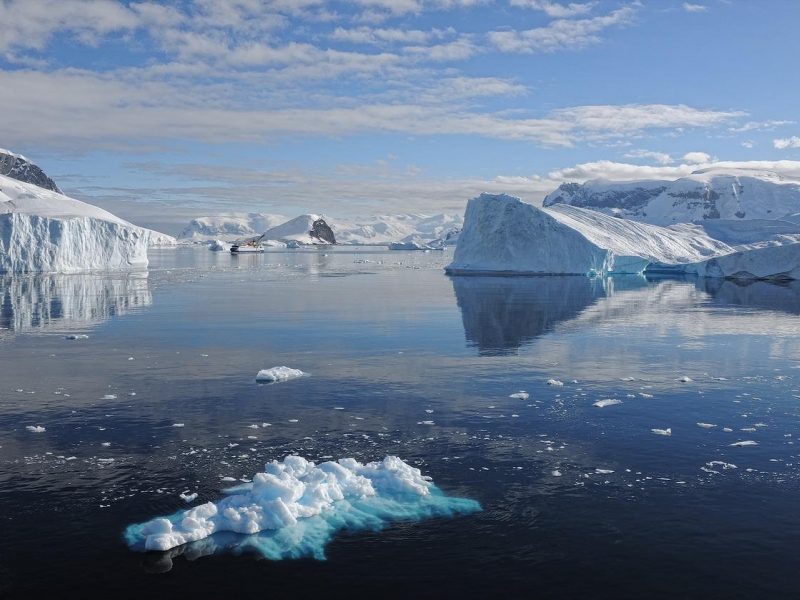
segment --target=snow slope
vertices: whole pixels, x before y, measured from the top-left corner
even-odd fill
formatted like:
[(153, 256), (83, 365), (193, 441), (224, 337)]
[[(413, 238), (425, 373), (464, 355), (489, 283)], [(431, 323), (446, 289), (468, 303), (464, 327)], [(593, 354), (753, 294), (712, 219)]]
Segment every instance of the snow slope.
[(666, 226), (675, 223), (720, 219), (724, 220), (779, 219), (800, 212), (800, 182), (767, 170), (736, 168), (713, 168), (699, 171), (674, 181), (652, 180), (619, 183), (602, 180), (589, 181), (583, 184), (565, 183), (545, 198), (543, 206), (547, 207), (562, 204), (585, 208), (653, 224)]
[(595, 274), (659, 272), (688, 273), (711, 277), (795, 279), (800, 272), (800, 245), (793, 243), (753, 248), (738, 251), (723, 242), (710, 237), (700, 225), (684, 223), (663, 227), (608, 216), (601, 212), (564, 205), (539, 208), (507, 195), (483, 195), (468, 202), (463, 229), (451, 263), (446, 270), (453, 274), (490, 273), (561, 274)]
[(147, 266), (147, 247), (151, 237), (150, 231), (134, 225), (102, 209), (56, 192), (0, 175), (0, 272), (28, 273), (33, 272), (53, 272), (70, 273), (95, 270), (143, 268)]

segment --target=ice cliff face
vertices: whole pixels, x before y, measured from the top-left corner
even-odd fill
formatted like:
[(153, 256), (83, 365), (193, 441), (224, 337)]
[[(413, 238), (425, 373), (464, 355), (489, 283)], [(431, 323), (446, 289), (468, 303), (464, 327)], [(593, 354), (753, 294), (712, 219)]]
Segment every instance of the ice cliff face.
[(60, 194), (64, 194), (53, 180), (45, 174), (41, 168), (31, 162), (23, 156), (8, 151), (0, 148), (0, 174), (24, 182), (29, 183)]
[(502, 273), (515, 274), (639, 274), (649, 271), (696, 274), (701, 276), (755, 279), (793, 279), (800, 275), (800, 244), (792, 243), (755, 246), (738, 251), (721, 241), (710, 237), (700, 225), (685, 223), (662, 227), (608, 216), (600, 212), (563, 205), (539, 208), (507, 195), (482, 194), (468, 203), (462, 232), (451, 264), (445, 269), (452, 274)]
[(583, 184), (565, 183), (545, 198), (543, 205), (547, 207), (563, 204), (600, 211), (607, 214), (663, 226), (675, 223), (710, 220), (778, 219), (800, 212), (800, 182), (786, 180), (774, 172), (751, 169), (708, 169), (674, 181), (645, 181), (618, 183), (601, 180), (590, 181)]
[(142, 268), (147, 266), (147, 248), (152, 232), (127, 222), (104, 210), (56, 192), (0, 175), (0, 273), (71, 273), (83, 271)]

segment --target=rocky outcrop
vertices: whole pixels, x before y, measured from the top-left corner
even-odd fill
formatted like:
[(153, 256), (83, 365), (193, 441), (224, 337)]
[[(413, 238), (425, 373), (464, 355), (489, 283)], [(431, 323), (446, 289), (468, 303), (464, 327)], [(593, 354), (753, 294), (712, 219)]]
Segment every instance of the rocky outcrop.
[(64, 193), (49, 176), (47, 176), (41, 168), (29, 161), (23, 156), (0, 149), (0, 174), (22, 182), (29, 183), (60, 194)]
[(308, 232), (312, 239), (316, 239), (329, 244), (336, 244), (334, 233), (329, 225), (321, 218), (319, 218), (313, 222), (311, 231)]

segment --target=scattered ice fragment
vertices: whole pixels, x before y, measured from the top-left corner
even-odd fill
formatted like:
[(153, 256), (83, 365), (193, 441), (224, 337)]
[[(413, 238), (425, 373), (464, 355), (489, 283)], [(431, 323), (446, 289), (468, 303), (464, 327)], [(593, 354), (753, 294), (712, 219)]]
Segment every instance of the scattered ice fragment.
[(102, 397), (103, 400), (112, 400), (117, 398), (117, 395), (113, 394), (107, 394)]
[(731, 469), (737, 469), (738, 467), (734, 464), (721, 461), (712, 461), (705, 464), (710, 468), (717, 466), (721, 466), (724, 470)]
[(192, 502), (193, 501), (197, 498), (198, 494), (197, 493), (193, 493), (189, 494), (189, 493), (184, 492), (179, 495), (181, 499), (182, 499), (188, 503)]
[(236, 481), (236, 479), (232, 477), (228, 476), (223, 476), (222, 478), (221, 476), (221, 481), (229, 482)]
[(614, 470), (596, 468), (595, 471), (596, 474), (610, 474), (614, 473)]
[(26, 426), (26, 429), (31, 432), (38, 433), (44, 432), (46, 430), (45, 427), (41, 426)]
[(650, 399), (654, 397), (653, 395), (641, 392), (639, 394), (640, 397)]
[(663, 429), (655, 428), (651, 428), (651, 432), (658, 435), (671, 436), (671, 428)]
[(622, 403), (622, 401), (617, 399), (602, 399), (604, 400), (599, 400), (593, 403), (593, 406), (599, 407), (601, 408)]
[(102, 445), (100, 446), (104, 447), (108, 447), (112, 444), (109, 442), (104, 442), (100, 444)]
[(431, 409), (426, 409), (425, 412), (429, 414), (431, 414), (435, 411)]
[(699, 427), (708, 429), (716, 427), (718, 425), (713, 424), (698, 422), (697, 424)]
[(172, 426), (172, 427), (176, 427), (181, 428), (179, 427), (184, 427), (184, 423), (174, 423)]
[(552, 471), (552, 476), (557, 477), (561, 477), (562, 475), (562, 474), (559, 470), (556, 470)]
[(759, 428), (768, 427), (768, 425), (764, 423), (759, 422), (759, 423), (754, 424), (754, 427)]
[(621, 377), (621, 381), (635, 381), (635, 378), (630, 376), (622, 378)]
[(740, 431), (747, 432), (755, 432), (757, 428), (753, 427), (749, 427), (747, 428), (741, 428)]
[(692, 382), (693, 380), (687, 376), (683, 376), (677, 379), (677, 381), (684, 382), (684, 383), (688, 382)]
[(293, 423), (297, 423), (298, 421), (298, 419), (289, 419), (288, 422)]
[(730, 432), (734, 431), (730, 428), (725, 427), (724, 429), (723, 427), (723, 431), (726, 432)]
[(300, 370), (283, 366), (260, 370), (256, 376), (256, 381), (263, 383), (271, 383), (285, 381), (303, 376), (304, 372)]
[(738, 447), (751, 446), (757, 445), (757, 441), (747, 440), (745, 441), (741, 441), (730, 444), (730, 446)]
[(563, 382), (554, 379), (550, 379), (548, 380), (547, 381), (547, 385), (556, 386), (563, 386)]
[(523, 390), (520, 391), (512, 394), (508, 397), (517, 399), (526, 400), (529, 398), (529, 394)]
[(70, 334), (65, 336), (65, 339), (70, 340), (84, 339), (88, 339), (89, 336), (84, 334)]
[(434, 421), (430, 420), (424, 420), (426, 421), (421, 421), (416, 424), (427, 425), (434, 425)]

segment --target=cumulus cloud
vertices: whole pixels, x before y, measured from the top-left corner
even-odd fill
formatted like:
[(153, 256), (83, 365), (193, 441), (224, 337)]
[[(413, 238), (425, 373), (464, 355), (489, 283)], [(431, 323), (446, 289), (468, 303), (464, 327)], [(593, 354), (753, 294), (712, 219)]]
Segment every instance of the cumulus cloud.
[(708, 163), (712, 161), (712, 157), (708, 154), (703, 152), (690, 152), (685, 154), (682, 158), (684, 162), (692, 164), (697, 164)]
[(788, 138), (776, 139), (773, 140), (773, 144), (776, 149), (800, 148), (800, 137), (792, 136)]

